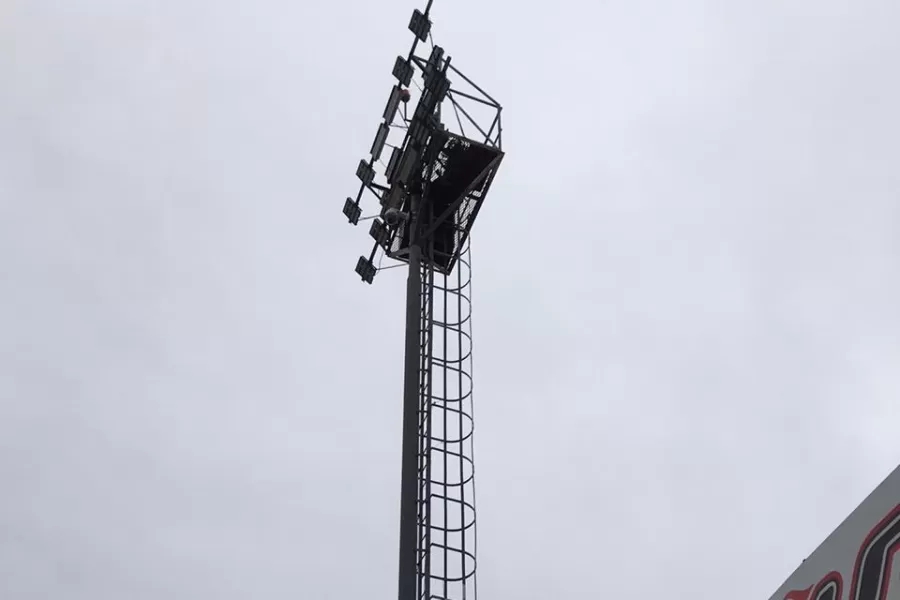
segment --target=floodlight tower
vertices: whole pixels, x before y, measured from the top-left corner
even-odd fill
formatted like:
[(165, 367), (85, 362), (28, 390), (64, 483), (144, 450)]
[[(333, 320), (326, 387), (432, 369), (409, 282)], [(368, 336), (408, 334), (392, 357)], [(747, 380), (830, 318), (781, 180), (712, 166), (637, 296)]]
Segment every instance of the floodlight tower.
[[(408, 265), (402, 439), (398, 600), (475, 600), (475, 526), (471, 349), (471, 282), (469, 234), (502, 159), (501, 105), (460, 71), (432, 40), (429, 0), (425, 11), (414, 10), (408, 28), (415, 35), (408, 55), (397, 57), (392, 71), (396, 82), (391, 91), (368, 157), (360, 161), (356, 173), (362, 184), (355, 198), (347, 198), (343, 211), (352, 225), (371, 218), (370, 234), (375, 242), (369, 255), (359, 257), (355, 272), (370, 285), (384, 258)], [(376, 198), (373, 214), (363, 217), (363, 196)], [(386, 165), (381, 161), (385, 148), (392, 148)], [(441, 116), (452, 111), (454, 118), (445, 123)]]

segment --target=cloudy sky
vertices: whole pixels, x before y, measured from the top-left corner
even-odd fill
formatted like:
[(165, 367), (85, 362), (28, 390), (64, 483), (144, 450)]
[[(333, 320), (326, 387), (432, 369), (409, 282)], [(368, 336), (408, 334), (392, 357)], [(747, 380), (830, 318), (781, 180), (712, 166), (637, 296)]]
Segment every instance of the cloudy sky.
[[(434, 34), (461, 67), (504, 103), (506, 159), (474, 233), (479, 590), (482, 599), (625, 598), (765, 599), (845, 515), (900, 462), (897, 397), (900, 387), (900, 83), (900, 5), (894, 0), (630, 0), (586, 1), (436, 0)], [(356, 190), (355, 167), (369, 146), (389, 88), (393, 58), (408, 48), (410, 1), (4, 0), (0, 7), (0, 597), (18, 600), (394, 599), (399, 479), (403, 273), (389, 270), (365, 287), (352, 271), (369, 238), (341, 216), (342, 200)]]

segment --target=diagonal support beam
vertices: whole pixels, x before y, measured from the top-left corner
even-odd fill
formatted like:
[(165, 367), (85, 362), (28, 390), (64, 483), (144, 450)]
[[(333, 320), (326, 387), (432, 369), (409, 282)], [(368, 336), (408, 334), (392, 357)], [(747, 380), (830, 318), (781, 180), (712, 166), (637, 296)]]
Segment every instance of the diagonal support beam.
[(476, 178), (474, 178), (457, 199), (452, 202), (448, 207), (432, 224), (430, 228), (423, 234), (422, 238), (427, 239), (436, 231), (438, 227), (452, 215), (463, 201), (477, 186), (481, 184), (491, 171), (498, 166), (503, 157), (502, 152), (492, 159)]

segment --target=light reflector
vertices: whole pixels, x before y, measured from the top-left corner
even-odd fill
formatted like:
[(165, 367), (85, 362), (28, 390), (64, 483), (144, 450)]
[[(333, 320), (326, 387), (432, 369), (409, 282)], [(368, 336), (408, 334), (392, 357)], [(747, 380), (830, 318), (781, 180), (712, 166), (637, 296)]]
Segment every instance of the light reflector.
[(393, 181), (394, 176), (401, 154), (401, 149), (398, 147), (394, 147), (392, 151), (391, 156), (387, 165), (385, 173), (386, 180), (389, 182)]
[(400, 159), (400, 163), (397, 169), (396, 177), (396, 181), (405, 186), (410, 183), (410, 179), (416, 166), (419, 161), (420, 153), (414, 148), (410, 146)]
[(373, 281), (376, 269), (372, 262), (363, 256), (360, 256), (357, 263), (355, 271), (361, 277), (364, 282), (371, 284)]
[(408, 87), (410, 85), (413, 73), (413, 67), (408, 61), (401, 56), (397, 56), (393, 70), (393, 74), (404, 87)]
[(360, 207), (356, 205), (352, 198), (347, 197), (343, 210), (343, 214), (347, 217), (350, 223), (354, 225), (358, 224), (359, 219), (361, 215), (361, 211)]
[(431, 23), (425, 15), (420, 10), (416, 9), (413, 12), (409, 25), (409, 29), (413, 32), (420, 41), (425, 42), (430, 31)]
[(374, 169), (370, 166), (366, 160), (360, 160), (357, 170), (356, 174), (359, 179), (366, 185), (370, 185), (374, 179), (375, 174)]
[(383, 222), (378, 219), (373, 220), (373, 221), (369, 231), (370, 235), (376, 242), (380, 246), (385, 247), (387, 243), (390, 233)]
[(428, 60), (426, 70), (430, 72), (442, 69), (442, 62), (444, 51), (442, 47), (435, 45), (433, 48)]
[(389, 126), (385, 123), (381, 123), (379, 127), (371, 149), (371, 154), (373, 161), (377, 161), (380, 159), (389, 131)]
[(383, 115), (384, 121), (389, 125), (393, 123), (401, 98), (401, 86), (394, 86), (392, 90)]

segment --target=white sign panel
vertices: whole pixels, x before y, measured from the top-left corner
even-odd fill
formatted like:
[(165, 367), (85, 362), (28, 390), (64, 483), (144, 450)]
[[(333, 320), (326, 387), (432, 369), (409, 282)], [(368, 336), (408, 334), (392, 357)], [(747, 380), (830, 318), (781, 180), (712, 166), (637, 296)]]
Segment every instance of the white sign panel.
[(771, 598), (771, 600), (900, 600), (900, 511), (900, 468), (898, 468), (808, 557)]

